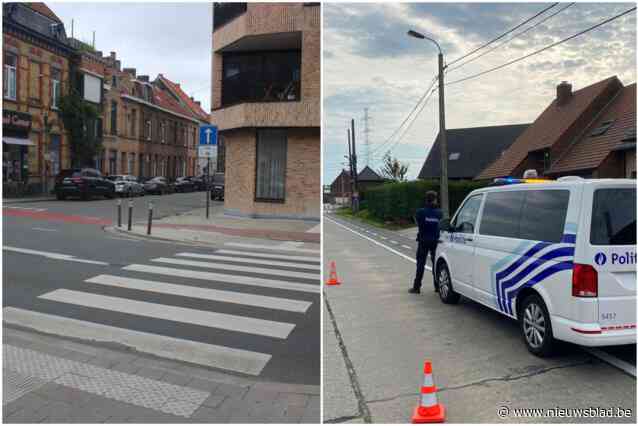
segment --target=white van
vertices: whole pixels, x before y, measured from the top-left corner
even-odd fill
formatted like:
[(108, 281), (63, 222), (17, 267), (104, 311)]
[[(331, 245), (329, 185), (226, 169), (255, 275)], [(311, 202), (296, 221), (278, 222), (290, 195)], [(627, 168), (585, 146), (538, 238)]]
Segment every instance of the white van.
[(551, 353), (555, 339), (587, 346), (636, 344), (636, 181), (628, 179), (584, 179), (576, 177), (565, 177), (552, 182), (535, 179), (499, 179), (497, 185), (476, 190), (469, 194), (452, 219), (441, 223), (441, 238), (435, 262), (435, 272), (441, 300), (445, 303), (457, 303), (461, 295), (483, 304), (519, 321), (524, 340), (529, 350), (540, 357)]

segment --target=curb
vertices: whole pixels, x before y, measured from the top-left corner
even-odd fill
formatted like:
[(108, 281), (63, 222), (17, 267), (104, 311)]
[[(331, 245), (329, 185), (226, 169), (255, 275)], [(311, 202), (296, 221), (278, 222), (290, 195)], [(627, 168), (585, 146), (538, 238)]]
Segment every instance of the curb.
[(57, 201), (57, 199), (53, 197), (54, 198), (48, 198), (26, 199), (3, 199), (2, 202), (3, 206), (5, 205), (14, 204), (27, 203), (42, 202), (53, 201)]

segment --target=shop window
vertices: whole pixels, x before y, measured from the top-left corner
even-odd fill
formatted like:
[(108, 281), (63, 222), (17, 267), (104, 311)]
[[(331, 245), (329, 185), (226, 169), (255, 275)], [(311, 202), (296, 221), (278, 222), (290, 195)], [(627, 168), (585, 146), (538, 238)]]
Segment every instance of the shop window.
[(13, 54), (9, 53), (4, 53), (4, 63), (3, 86), (3, 97), (12, 100), (16, 100), (17, 88), (17, 56)]
[(267, 130), (259, 130), (257, 134), (257, 160), (256, 191), (255, 198), (260, 201), (269, 201), (282, 202), (285, 198), (285, 181), (286, 163), (287, 135), (285, 130), (265, 129)]
[(61, 90), (61, 71), (55, 68), (51, 68), (51, 97), (52, 95), (51, 103), (51, 107), (56, 110), (59, 106), (59, 102), (61, 94), (60, 90)]

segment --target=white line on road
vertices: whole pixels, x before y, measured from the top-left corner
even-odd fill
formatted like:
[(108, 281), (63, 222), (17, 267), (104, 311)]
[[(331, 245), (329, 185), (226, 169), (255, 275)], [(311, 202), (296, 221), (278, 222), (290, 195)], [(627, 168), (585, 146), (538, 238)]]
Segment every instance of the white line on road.
[(96, 261), (76, 258), (75, 256), (57, 253), (20, 248), (8, 246), (3, 246), (3, 250), (15, 252), (24, 254), (28, 254), (41, 256), (52, 259), (59, 260), (70, 261), (82, 263), (86, 263), (100, 265), (110, 265), (106, 262)]
[(219, 263), (207, 262), (189, 260), (166, 258), (161, 257), (150, 260), (153, 262), (166, 263), (176, 265), (201, 267), (206, 268), (210, 268), (223, 271), (227, 271), (242, 272), (277, 276), (295, 278), (319, 280), (321, 276), (317, 273), (311, 273), (297, 272), (280, 269), (272, 269), (251, 267)]
[[(389, 251), (413, 263), (416, 263), (416, 259), (410, 257), (392, 248), (362, 234), (361, 234), (354, 230), (332, 219), (326, 217), (325, 219), (367, 240), (379, 246), (384, 248)], [(431, 272), (432, 268), (428, 266), (424, 267)]]
[(387, 240), (387, 237), (383, 236), (379, 237), (384, 240)]
[(59, 232), (59, 230), (55, 229), (48, 228), (32, 227), (34, 228), (30, 228), (33, 230), (47, 232)]
[(106, 237), (107, 239), (123, 241), (137, 242), (141, 242), (141, 240), (135, 239), (126, 238), (114, 237)]
[(107, 296), (65, 289), (58, 289), (40, 296), (38, 298), (64, 303), (112, 311), (177, 322), (197, 325), (283, 339), (287, 338), (290, 333), (294, 328), (295, 324), (286, 323), (241, 316), (206, 311), (134, 300), (117, 297)]
[(597, 348), (590, 347), (588, 348), (584, 348), (585, 352), (589, 353), (594, 356), (636, 378), (636, 366), (626, 362), (607, 353)]
[(276, 251), (290, 251), (300, 253), (314, 254), (319, 256), (321, 251), (312, 249), (292, 248), (287, 247), (283, 246), (273, 246), (261, 245), (242, 243), (229, 243), (231, 242), (223, 244), (226, 246), (261, 249)]
[(391, 240), (390, 243), (395, 244), (395, 245), (399, 243), (398, 242), (394, 240)]
[(413, 248), (407, 245), (402, 245), (402, 247), (408, 249), (410, 249)]
[(177, 253), (176, 256), (181, 257), (187, 257), (211, 260), (215, 260), (231, 262), (252, 264), (259, 265), (265, 265), (287, 267), (311, 270), (316, 271), (320, 270), (320, 265), (315, 265), (303, 264), (291, 262), (285, 262), (269, 260), (261, 260), (235, 256), (233, 257), (192, 253), (184, 252), (186, 253)]
[(24, 207), (14, 206), (6, 206), (3, 208), (13, 209), (26, 210), (30, 211), (39, 212), (47, 211), (49, 209), (43, 208)]
[(321, 258), (312, 256), (297, 256), (282, 254), (274, 254), (255, 252), (248, 252), (232, 250), (222, 249), (215, 252), (217, 254), (227, 254), (245, 256), (249, 256), (260, 257), (269, 259), (288, 260), (300, 261), (315, 262), (319, 264)]
[(241, 276), (211, 272), (163, 267), (151, 265), (132, 264), (122, 268), (125, 270), (172, 276), (205, 280), (210, 281), (218, 281), (233, 284), (272, 288), (276, 288), (285, 290), (298, 291), (313, 293), (320, 293), (321, 287), (315, 285), (289, 282), (271, 279), (256, 278), (245, 276)]
[(252, 375), (259, 375), (272, 356), (267, 354), (232, 348), (137, 331), (69, 318), (10, 307), (4, 307), (3, 312), (3, 322), (10, 324), (30, 328), (43, 333), (92, 341), (112, 342), (131, 347), (139, 352), (151, 354), (169, 359), (192, 363)]
[(282, 298), (263, 296), (252, 294), (218, 290), (192, 286), (180, 285), (170, 283), (137, 279), (119, 276), (107, 275), (99, 275), (85, 281), (85, 282), (135, 290), (146, 291), (207, 300), (227, 303), (231, 303), (294, 312), (305, 313), (312, 303), (311, 302)]

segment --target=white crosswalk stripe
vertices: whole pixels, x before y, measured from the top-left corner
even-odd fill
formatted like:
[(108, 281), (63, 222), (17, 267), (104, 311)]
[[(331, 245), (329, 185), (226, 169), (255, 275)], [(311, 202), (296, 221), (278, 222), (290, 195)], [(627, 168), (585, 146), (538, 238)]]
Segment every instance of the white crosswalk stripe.
[[(208, 254), (185, 252), (177, 253), (172, 257), (162, 257), (149, 260), (157, 264), (130, 264), (122, 267), (120, 274), (101, 274), (85, 279), (86, 288), (59, 288), (37, 296), (41, 303), (73, 305), (82, 310), (67, 310), (74, 313), (69, 316), (9, 307), (3, 308), (3, 319), (10, 324), (27, 326), (43, 332), (81, 339), (97, 340), (122, 344), (153, 355), (189, 362), (250, 375), (259, 375), (272, 358), (269, 350), (254, 351), (254, 346), (244, 346), (251, 336), (274, 339), (272, 343), (288, 339), (299, 321), (307, 314), (313, 303), (308, 296), (318, 297), (321, 290), (320, 284), (319, 257), (223, 249)], [(140, 322), (126, 316), (114, 326), (100, 323), (99, 316), (85, 317), (87, 309), (110, 312), (146, 318), (144, 324), (151, 325), (147, 319), (169, 321), (175, 324), (170, 330), (171, 336), (149, 332), (149, 328), (139, 329)], [(214, 336), (214, 344), (203, 341), (194, 341), (175, 333), (180, 327), (199, 326), (212, 330), (202, 336)], [(231, 337), (237, 333), (246, 335), (240, 339)], [(57, 308), (56, 312), (66, 312), (66, 309)], [(169, 264), (173, 267), (161, 266), (156, 263)], [(302, 282), (311, 279), (317, 284)], [(228, 339), (229, 346), (224, 346), (224, 339)], [(266, 276), (270, 278), (255, 277), (251, 275)], [(200, 301), (213, 302), (207, 305)], [(277, 292), (269, 296), (268, 291)]]
[(276, 266), (289, 267), (299, 269), (304, 269), (316, 271), (320, 270), (320, 265), (307, 265), (291, 262), (284, 262), (272, 260), (263, 260), (240, 257), (233, 257), (192, 253), (177, 253), (176, 256), (181, 257), (186, 257), (200, 259), (224, 261), (230, 262), (251, 264), (256, 265), (261, 265)]
[(271, 275), (295, 278), (308, 279), (314, 279), (318, 280), (320, 277), (318, 273), (309, 273), (290, 271), (278, 269), (259, 268), (219, 263), (207, 262), (190, 260), (167, 258), (158, 258), (154, 259), (151, 259), (152, 262), (165, 263), (183, 266), (191, 266), (216, 269), (216, 270), (242, 272), (254, 273), (266, 275)]
[(270, 246), (253, 244), (243, 243), (232, 243), (230, 242), (223, 245), (228, 246), (253, 249), (261, 249), (275, 251), (285, 251), (298, 253), (315, 254), (319, 256), (321, 251), (314, 249), (292, 248), (284, 246), (278, 246), (274, 245)]

